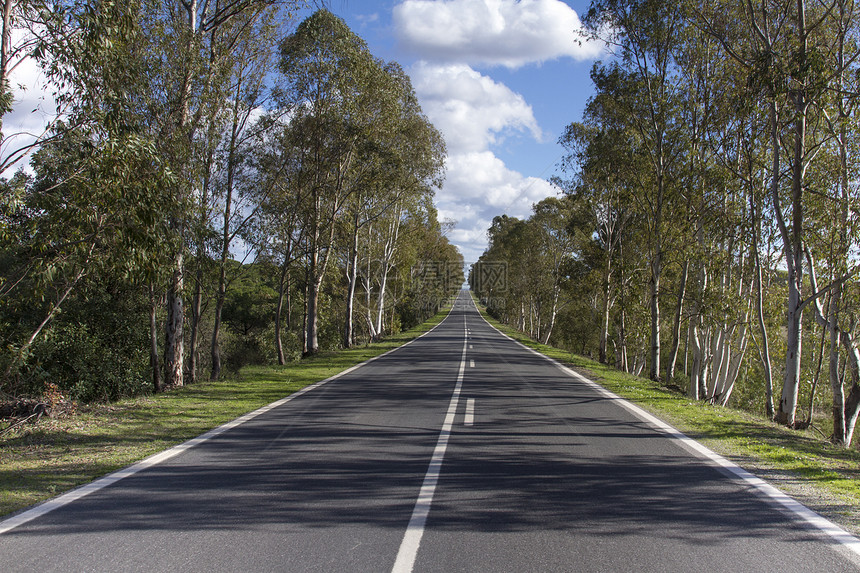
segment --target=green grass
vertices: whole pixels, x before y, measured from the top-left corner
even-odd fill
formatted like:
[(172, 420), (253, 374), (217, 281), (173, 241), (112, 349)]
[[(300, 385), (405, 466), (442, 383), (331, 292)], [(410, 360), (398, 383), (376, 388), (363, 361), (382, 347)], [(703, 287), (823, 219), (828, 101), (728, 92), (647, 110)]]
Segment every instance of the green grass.
[(26, 425), (0, 435), (0, 515), (12, 513), (102, 476), (206, 432), (211, 429), (414, 339), (440, 322), (447, 314), (447, 308), (422, 326), (370, 345), (336, 352), (327, 352), (297, 363), (284, 366), (247, 367), (235, 378), (213, 383), (202, 383), (161, 394), (134, 398), (107, 405), (99, 405), (82, 408), (78, 414), (56, 419), (45, 419), (34, 425)]
[(573, 368), (612, 392), (632, 402), (741, 466), (771, 481), (778, 487), (857, 534), (860, 529), (860, 453), (852, 449), (838, 448), (811, 431), (790, 430), (751, 413), (690, 400), (677, 389), (618, 371), (614, 368), (560, 349), (541, 344), (493, 319), (482, 308), (482, 314), (492, 325), (521, 343)]

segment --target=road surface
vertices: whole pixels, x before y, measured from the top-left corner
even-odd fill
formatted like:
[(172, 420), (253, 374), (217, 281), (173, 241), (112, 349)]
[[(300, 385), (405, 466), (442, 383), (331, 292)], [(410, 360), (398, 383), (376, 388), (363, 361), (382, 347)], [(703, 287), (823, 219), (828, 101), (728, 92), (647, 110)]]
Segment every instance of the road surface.
[(831, 536), (784, 507), (750, 482), (731, 476), (732, 472), (616, 399), (498, 333), (482, 319), (465, 291), (443, 323), (412, 343), (289, 400), (160, 461), (133, 467), (122, 480), (114, 476), (68, 504), (66, 497), (0, 524), (0, 571), (103, 571), (494, 572), (844, 571), (860, 570), (856, 540), (837, 531)]

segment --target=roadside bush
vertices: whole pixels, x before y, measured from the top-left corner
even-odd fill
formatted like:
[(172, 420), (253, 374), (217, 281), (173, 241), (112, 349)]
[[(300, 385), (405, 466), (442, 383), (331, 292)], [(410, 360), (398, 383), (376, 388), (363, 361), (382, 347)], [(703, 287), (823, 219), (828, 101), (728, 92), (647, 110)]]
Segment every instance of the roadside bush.
[(82, 402), (105, 402), (149, 391), (148, 368), (148, 356), (143, 356), (130, 345), (117, 345), (118, 339), (107, 339), (94, 332), (87, 325), (66, 323), (58, 325), (34, 345), (31, 360), (23, 373), (24, 385), (30, 395), (41, 394), (48, 385), (53, 383), (67, 396)]
[[(240, 334), (228, 329), (222, 330), (221, 343), (223, 351), (223, 361), (225, 369), (229, 372), (235, 373), (245, 366), (271, 364), (275, 363), (277, 359), (273, 342), (274, 336), (274, 329), (273, 325), (265, 330), (253, 331), (247, 334)], [(293, 352), (290, 342), (289, 336), (282, 336), (286, 353), (291, 356)]]

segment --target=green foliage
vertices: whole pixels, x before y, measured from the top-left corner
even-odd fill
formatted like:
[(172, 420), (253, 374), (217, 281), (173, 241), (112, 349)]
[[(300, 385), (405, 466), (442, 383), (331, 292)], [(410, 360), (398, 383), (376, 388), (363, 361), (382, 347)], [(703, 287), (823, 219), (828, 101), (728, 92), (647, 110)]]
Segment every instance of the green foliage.
[[(359, 220), (362, 276), (362, 286), (380, 308), (378, 329), (368, 328), (365, 314), (377, 315), (376, 308), (359, 308), (358, 335), (366, 340), (394, 333), (432, 313), (459, 284), (438, 288), (416, 283), (413, 270), (428, 260), (461, 267), (461, 257), (443, 235), (432, 204), (432, 193), (443, 177), (444, 141), (422, 113), (407, 75), (397, 64), (379, 61), (343, 21), (321, 9), (288, 35), (290, 1), (237, 0), (196, 4), (196, 15), (160, 2), (63, 2), (38, 17), (44, 30), (33, 52), (53, 84), (66, 113), (32, 158), (34, 177), (21, 173), (1, 183), (0, 210), (0, 394), (39, 394), (47, 383), (82, 401), (104, 401), (160, 387), (156, 374), (163, 364), (168, 383), (181, 383), (176, 357), (186, 344), (184, 367), (197, 373), (210, 359), (200, 348), (212, 346), (213, 372), (221, 349), (226, 369), (277, 361), (274, 340), (280, 338), (285, 361), (312, 350), (340, 348), (347, 312), (345, 270), (351, 221)], [(231, 260), (239, 238), (258, 259), (241, 263)], [(257, 122), (252, 111), (258, 108), (272, 87), (271, 112)], [(280, 75), (272, 73), (279, 49)], [(310, 323), (316, 324), (316, 333), (301, 332)]]
[(54, 327), (49, 335), (37, 342), (32, 349), (33, 360), (28, 363), (22, 375), (25, 393), (39, 395), (46, 384), (53, 381), (67, 397), (84, 402), (107, 402), (144, 393), (150, 390), (146, 357), (141, 356), (140, 338), (137, 345), (121, 345), (117, 348), (117, 338), (114, 333), (92, 333), (86, 325), (60, 323)]
[(222, 316), (228, 331), (223, 342), (224, 350), (224, 363), (228, 370), (236, 372), (243, 367), (252, 364), (269, 364), (274, 362), (274, 346), (270, 343), (273, 335), (274, 303), (276, 294), (265, 282), (259, 265), (252, 265), (244, 269), (238, 280), (233, 283), (227, 293)]
[[(569, 125), (559, 142), (568, 152), (559, 165), (566, 177), (555, 181), (579, 207), (567, 215), (564, 231), (572, 240), (562, 291), (571, 297), (559, 314), (554, 341), (632, 373), (649, 367), (649, 375), (690, 393), (690, 397), (724, 405), (731, 400), (751, 410), (773, 414), (772, 389), (783, 383), (781, 421), (794, 426), (797, 401), (800, 425), (827, 423), (830, 410), (850, 421), (860, 408), (860, 356), (854, 333), (858, 313), (856, 252), (860, 243), (856, 213), (858, 162), (857, 134), (858, 17), (849, 4), (774, 3), (765, 9), (729, 2), (679, 4), (660, 0), (595, 0), (583, 21), (591, 34), (606, 39), (615, 58), (595, 64), (592, 74), (595, 90), (581, 121)], [(497, 216), (489, 230), (490, 247), (482, 259), (504, 261), (513, 277), (505, 294), (476, 289), (487, 302), (489, 313), (535, 337), (540, 337), (543, 279), (549, 275), (539, 258), (548, 251), (534, 230), (537, 213), (525, 222)], [(834, 429), (833, 440), (842, 443), (847, 427)], [(804, 335), (789, 341), (792, 324)], [(813, 272), (826, 280), (812, 282)]]
[(47, 334), (36, 341), (30, 350), (30, 359), (22, 370), (20, 392), (38, 397), (49, 383), (56, 384), (65, 396), (84, 402), (106, 402), (147, 392), (150, 388), (146, 347), (147, 332), (145, 323), (139, 319), (146, 311), (146, 301), (139, 290), (117, 281), (112, 282), (89, 281), (81, 287), (81, 292), (66, 305)]

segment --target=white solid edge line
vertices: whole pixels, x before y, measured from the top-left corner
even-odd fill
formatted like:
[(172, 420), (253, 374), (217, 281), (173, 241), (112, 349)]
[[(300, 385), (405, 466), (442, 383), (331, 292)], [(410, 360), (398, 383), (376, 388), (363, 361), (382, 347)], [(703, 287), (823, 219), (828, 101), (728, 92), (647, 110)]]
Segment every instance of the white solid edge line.
[(187, 441), (155, 454), (126, 467), (71, 490), (54, 498), (45, 501), (12, 516), (0, 521), (0, 536), (24, 524), (146, 469), (166, 461), (225, 432), (253, 419), (298, 397), (352, 372), (359, 368), (399, 350), (432, 332), (449, 318), (453, 305), (447, 315), (436, 325), (428, 331), (398, 347), (385, 352), (340, 372), (328, 378), (305, 387), (285, 397), (239, 417)]
[[(453, 425), (457, 409), (466, 367), (467, 344), (466, 331), (464, 327), (464, 341), (456, 384), (450, 400), (448, 410), (426, 473), (415, 504), (412, 514), (392, 568), (392, 573), (411, 573), (413, 569), (435, 492)], [(464, 314), (464, 326), (466, 320)]]
[(499, 330), (487, 321), (479, 312), (482, 319), (495, 331), (529, 351), (549, 361), (567, 375), (593, 388), (607, 398), (615, 401), (632, 413), (647, 422), (656, 429), (676, 440), (689, 451), (714, 463), (724, 474), (741, 481), (755, 489), (766, 498), (776, 503), (808, 524), (825, 533), (841, 545), (860, 557), (860, 539), (760, 478), (720, 455), (634, 404), (610, 391), (554, 359), (528, 347)]

